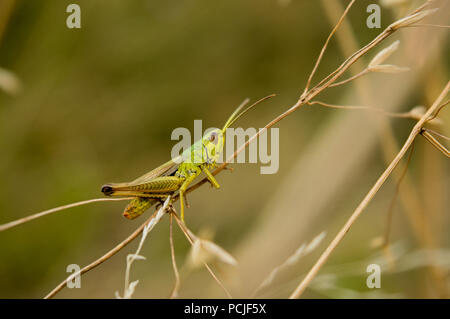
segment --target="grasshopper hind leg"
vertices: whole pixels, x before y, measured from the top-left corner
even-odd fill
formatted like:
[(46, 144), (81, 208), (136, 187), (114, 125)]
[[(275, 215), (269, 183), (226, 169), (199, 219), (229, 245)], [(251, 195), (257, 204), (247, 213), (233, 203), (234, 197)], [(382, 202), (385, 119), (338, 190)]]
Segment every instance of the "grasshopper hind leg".
[(165, 194), (163, 195), (156, 196), (159, 198), (153, 198), (139, 197), (135, 198), (128, 204), (123, 213), (124, 217), (131, 220), (136, 218), (143, 214), (144, 212), (152, 206), (157, 203), (160, 203), (167, 198), (168, 195)]
[(156, 203), (159, 201), (157, 199), (141, 198), (139, 197), (134, 199), (128, 204), (123, 213), (124, 217), (131, 220), (136, 218), (143, 214), (144, 212)]

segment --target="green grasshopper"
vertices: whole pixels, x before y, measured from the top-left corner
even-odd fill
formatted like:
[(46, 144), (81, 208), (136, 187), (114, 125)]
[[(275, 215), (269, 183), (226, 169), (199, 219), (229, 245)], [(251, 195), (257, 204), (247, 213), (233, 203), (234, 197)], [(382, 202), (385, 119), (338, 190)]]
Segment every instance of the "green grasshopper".
[(179, 190), (181, 217), (184, 223), (185, 193), (188, 187), (198, 175), (204, 172), (208, 180), (212, 186), (218, 189), (220, 186), (212, 174), (210, 170), (217, 167), (217, 162), (223, 150), (226, 130), (239, 118), (253, 107), (271, 96), (269, 96), (258, 101), (240, 113), (241, 109), (247, 104), (248, 100), (244, 101), (232, 114), (226, 122), (222, 130), (215, 129), (206, 134), (199, 140), (192, 145), (179, 156), (171, 160), (129, 183), (111, 183), (102, 186), (101, 191), (107, 196), (116, 196), (135, 197), (124, 210), (123, 214), (127, 219), (132, 219), (136, 218), (142, 214), (149, 208), (156, 203), (160, 203)]

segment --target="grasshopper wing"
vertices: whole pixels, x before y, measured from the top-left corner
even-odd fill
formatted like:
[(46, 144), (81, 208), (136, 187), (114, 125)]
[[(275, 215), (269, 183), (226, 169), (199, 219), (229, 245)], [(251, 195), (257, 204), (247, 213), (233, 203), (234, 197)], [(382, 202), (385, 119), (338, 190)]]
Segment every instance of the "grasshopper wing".
[(139, 184), (161, 176), (166, 176), (170, 175), (175, 172), (178, 168), (179, 164), (178, 162), (181, 160), (181, 156), (179, 156), (174, 159), (167, 162), (147, 173), (130, 182), (130, 184)]
[(139, 177), (131, 182), (123, 183), (110, 183), (102, 186), (101, 190), (105, 195), (109, 196), (113, 196), (116, 191), (121, 188), (126, 188), (133, 187), (138, 185), (147, 183), (153, 180), (158, 177), (164, 176), (168, 176), (175, 172), (179, 165), (180, 158), (176, 158), (169, 161), (147, 173)]
[[(121, 196), (132, 195), (128, 191), (134, 187), (143, 184), (151, 183), (153, 181), (159, 185), (155, 179), (173, 174), (178, 168), (181, 161), (181, 155), (169, 161), (147, 173), (128, 183), (116, 183), (104, 185), (102, 187), (102, 192), (108, 196), (114, 196), (116, 195)], [(146, 210), (157, 202), (159, 197), (163, 199), (165, 194), (158, 194), (157, 198), (148, 198), (140, 197), (138, 193), (138, 196), (132, 200), (126, 208), (123, 214), (127, 219), (132, 219), (136, 218), (146, 211)], [(122, 190), (122, 194), (118, 194), (118, 190)], [(166, 177), (170, 179), (176, 179), (175, 177)], [(169, 193), (169, 188), (167, 188), (167, 196)], [(178, 180), (174, 181), (178, 183)], [(175, 190), (179, 187), (178, 185)]]

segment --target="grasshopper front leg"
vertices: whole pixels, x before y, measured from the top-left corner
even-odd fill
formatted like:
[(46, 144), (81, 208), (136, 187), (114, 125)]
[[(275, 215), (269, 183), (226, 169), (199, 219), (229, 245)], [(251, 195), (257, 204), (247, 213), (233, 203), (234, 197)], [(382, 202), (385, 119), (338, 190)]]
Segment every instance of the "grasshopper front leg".
[(197, 174), (193, 175), (191, 175), (187, 177), (180, 188), (179, 193), (180, 199), (180, 203), (181, 219), (184, 224), (184, 215), (185, 197), (185, 192), (190, 183), (196, 178)]
[(213, 186), (217, 189), (221, 187), (220, 186), (219, 184), (212, 174), (207, 168), (205, 165), (204, 167), (202, 167), (203, 172), (206, 174), (208, 180), (211, 184)]

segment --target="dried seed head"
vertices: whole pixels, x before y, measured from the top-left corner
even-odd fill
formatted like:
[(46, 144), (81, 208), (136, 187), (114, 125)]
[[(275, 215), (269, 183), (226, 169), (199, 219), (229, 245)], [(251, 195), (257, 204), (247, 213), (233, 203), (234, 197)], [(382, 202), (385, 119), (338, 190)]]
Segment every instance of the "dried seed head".
[(381, 64), (388, 58), (398, 49), (400, 43), (399, 39), (389, 46), (381, 51), (373, 58), (369, 64), (368, 69), (369, 71), (373, 72), (394, 73), (398, 73), (402, 72), (409, 71), (409, 68), (396, 66), (397, 65), (385, 64)]
[(255, 291), (258, 291), (265, 287), (269, 286), (274, 280), (277, 275), (288, 267), (294, 266), (302, 257), (308, 254), (317, 248), (324, 238), (325, 238), (326, 232), (322, 232), (317, 236), (308, 244), (304, 243), (297, 249), (293, 255), (292, 255), (282, 264), (273, 269), (269, 275), (261, 284)]
[(13, 95), (19, 93), (21, 89), (21, 85), (20, 81), (16, 75), (10, 71), (6, 70), (7, 69), (0, 68), (0, 89), (4, 90), (7, 93)]
[(139, 282), (139, 280), (138, 280), (131, 282), (127, 288), (123, 297), (125, 299), (131, 299), (132, 295), (134, 294), (135, 290), (136, 287)]
[(135, 260), (144, 260), (147, 258), (145, 257), (140, 255), (134, 254), (130, 254), (128, 255), (127, 256), (127, 263), (130, 263), (134, 261)]
[(409, 114), (413, 117), (417, 119), (420, 119), (426, 112), (426, 108), (423, 106), (417, 106), (413, 108), (409, 111)]
[(377, 53), (375, 57), (373, 58), (369, 64), (369, 68), (378, 65), (382, 63), (398, 49), (400, 42), (399, 40), (396, 41), (391, 44), (391, 45)]
[(206, 263), (214, 259), (217, 259), (225, 263), (232, 265), (237, 265), (237, 262), (233, 256), (232, 256), (222, 248), (214, 243), (210, 241), (202, 239), (197, 238), (194, 242), (192, 248), (190, 257), (191, 265), (195, 268), (203, 265), (203, 263)]
[(388, 8), (405, 5), (411, 2), (411, 0), (381, 0), (380, 3), (383, 6)]
[[(420, 120), (427, 110), (426, 107), (422, 106), (416, 106), (408, 112), (411, 118), (418, 120)], [(431, 124), (441, 124), (443, 123), (442, 119), (438, 118), (435, 118), (428, 122)]]
[(420, 21), (429, 15), (430, 15), (436, 12), (440, 8), (433, 8), (435, 9), (431, 9), (420, 11), (414, 14), (410, 15), (395, 22), (390, 25), (391, 30), (396, 30), (400, 28), (409, 26)]
[(316, 249), (325, 237), (326, 236), (326, 232), (324, 231), (314, 238), (307, 246), (305, 250), (305, 253), (309, 253)]
[(369, 67), (369, 70), (372, 72), (393, 73), (398, 73), (405, 72), (410, 70), (410, 68), (406, 67), (401, 67), (394, 65), (386, 64), (382, 64), (384, 65), (378, 65), (371, 67)]

